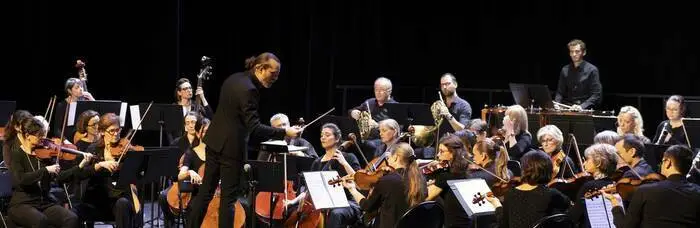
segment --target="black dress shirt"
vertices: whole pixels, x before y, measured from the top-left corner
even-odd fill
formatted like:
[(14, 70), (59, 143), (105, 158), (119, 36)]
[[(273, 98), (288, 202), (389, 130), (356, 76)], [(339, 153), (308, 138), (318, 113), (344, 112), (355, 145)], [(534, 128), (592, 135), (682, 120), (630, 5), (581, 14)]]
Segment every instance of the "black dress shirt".
[[(386, 119), (391, 118), (388, 114), (388, 109), (386, 109), (383, 105), (381, 106), (380, 107), (376, 99), (377, 98), (371, 98), (366, 100), (366, 101), (350, 110), (349, 111), (348, 113), (352, 112), (352, 110), (367, 111), (368, 109), (367, 105), (369, 105), (369, 110), (371, 114), (373, 119), (378, 122), (383, 120)], [(392, 98), (390, 98), (384, 103), (399, 103)]]
[(496, 208), (496, 216), (499, 222), (499, 227), (506, 228), (532, 227), (540, 219), (549, 215), (565, 212), (569, 207), (569, 199), (562, 193), (555, 189), (551, 189), (543, 185), (528, 191), (523, 191), (516, 188), (512, 188), (506, 193), (503, 206)]
[[(366, 198), (360, 201), (359, 204), (362, 210), (368, 212), (379, 210), (379, 228), (393, 228), (402, 215), (410, 208), (407, 199), (407, 192), (406, 185), (402, 176), (404, 175), (405, 169), (396, 169), (395, 172), (390, 173), (383, 176), (379, 179), (370, 195)], [(422, 181), (421, 184), (425, 185), (426, 181)]]
[[(677, 145), (679, 144), (683, 145), (687, 145), (685, 134), (682, 126), (676, 127), (677, 128), (672, 128), (669, 121), (667, 120), (661, 122), (658, 126), (654, 137), (651, 143), (655, 144), (659, 141), (659, 144), (673, 145)], [(670, 132), (671, 136), (669, 140), (665, 142), (666, 134), (667, 136)], [(664, 128), (666, 131), (663, 135), (663, 139), (659, 140), (662, 135), (661, 134)]]
[(578, 104), (584, 109), (594, 108), (600, 104), (602, 100), (602, 85), (600, 81), (598, 68), (592, 64), (584, 60), (577, 68), (573, 66), (573, 63), (567, 65), (562, 68), (559, 78), (555, 101), (567, 104)]
[(467, 101), (463, 99), (456, 95), (452, 103), (450, 103), (448, 109), (451, 115), (459, 122), (465, 126), (465, 128), (468, 127), (468, 124), (471, 119), (472, 111), (472, 109), (470, 105)]
[(532, 146), (532, 138), (531, 134), (524, 131), (522, 131), (517, 135), (515, 135), (516, 143), (512, 148), (509, 144), (510, 143), (506, 142), (506, 147), (511, 160), (515, 160), (520, 161), (520, 158), (526, 153), (533, 149)]
[[(654, 172), (654, 171), (650, 165), (643, 159), (641, 159), (634, 167), (633, 169), (642, 177)], [(623, 174), (623, 178), (629, 178), (638, 179), (638, 177), (632, 170), (628, 170)]]
[(635, 193), (632, 198), (625, 214), (620, 206), (612, 208), (616, 228), (617, 227), (623, 228), (644, 227), (700, 227), (700, 186), (689, 182), (681, 175), (671, 175), (666, 180), (655, 183), (640, 186)]

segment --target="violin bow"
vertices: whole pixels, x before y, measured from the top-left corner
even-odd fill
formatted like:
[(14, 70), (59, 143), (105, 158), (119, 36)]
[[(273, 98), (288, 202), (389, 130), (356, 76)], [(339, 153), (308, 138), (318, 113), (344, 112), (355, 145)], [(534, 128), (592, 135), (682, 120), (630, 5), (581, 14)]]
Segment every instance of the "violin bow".
[(48, 103), (47, 109), (44, 116), (49, 118), (46, 120), (49, 121), (51, 120), (51, 116), (53, 112), (55, 104), (56, 98), (55, 94), (51, 99), (50, 97), (49, 105)]
[(574, 134), (572, 133), (570, 133), (570, 135), (572, 139), (573, 145), (574, 143), (574, 148), (578, 158), (580, 165), (581, 171), (585, 171), (584, 165), (583, 163), (584, 157), (581, 156), (579, 148), (577, 142), (577, 140)]
[(508, 181), (502, 178), (488, 170), (484, 168), (480, 165), (475, 163), (475, 162), (470, 159), (465, 159), (465, 160), (474, 165), (481, 170), (482, 170), (503, 182), (505, 182), (507, 183)]
[(363, 152), (358, 144), (356, 136), (354, 133), (349, 133), (348, 136), (353, 142), (353, 143), (357, 149), (363, 160), (364, 160), (365, 164), (369, 164), (369, 162), (365, 156)]
[(332, 108), (323, 114), (319, 116), (315, 119), (310, 122), (300, 129), (302, 129), (302, 133), (305, 128), (306, 127), (311, 125), (315, 122), (319, 120), (323, 117), (327, 115), (336, 109), (334, 107)]
[[(67, 123), (68, 114), (70, 105), (70, 103), (66, 103), (66, 107), (65, 110), (64, 115), (61, 132), (60, 135), (60, 141), (58, 145), (59, 147), (57, 160), (56, 158), (56, 163), (58, 166), (60, 158), (63, 152), (60, 150), (61, 144), (62, 146), (64, 139), (65, 141), (65, 130)], [(48, 119), (47, 122), (49, 121)]]
[(123, 150), (118, 160), (117, 159), (117, 163), (121, 163), (120, 162), (126, 152), (129, 148), (129, 146), (132, 140), (136, 134), (138, 130), (142, 125), (143, 121), (148, 114), (151, 107), (152, 107), (153, 103), (153, 101), (152, 100), (149, 104), (149, 105), (143, 115), (139, 121), (139, 125), (135, 128), (132, 134), (130, 135), (129, 136), (127, 140), (126, 146), (124, 146)]

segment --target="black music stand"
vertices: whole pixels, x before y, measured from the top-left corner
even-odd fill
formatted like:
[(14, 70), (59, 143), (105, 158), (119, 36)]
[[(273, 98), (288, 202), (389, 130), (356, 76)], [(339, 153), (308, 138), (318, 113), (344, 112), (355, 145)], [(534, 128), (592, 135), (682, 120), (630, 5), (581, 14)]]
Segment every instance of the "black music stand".
[[(162, 147), (160, 148), (150, 148), (138, 153), (144, 153), (147, 157), (146, 161), (147, 165), (145, 168), (144, 175), (142, 181), (144, 183), (151, 183), (151, 199), (155, 199), (154, 195), (155, 191), (154, 186), (159, 182), (162, 189), (165, 181), (165, 179), (173, 178), (177, 176), (178, 172), (178, 166), (180, 155), (178, 147)], [(145, 223), (153, 223), (154, 221), (160, 219), (159, 209), (154, 209), (158, 204), (154, 202), (151, 208), (151, 219)], [(159, 214), (154, 219), (154, 212)]]
[(645, 151), (643, 156), (649, 165), (653, 168), (655, 172), (660, 172), (660, 168), (659, 165), (663, 157), (664, 153), (670, 146), (671, 145), (659, 145), (655, 144), (647, 143), (645, 145)]
[(4, 127), (8, 123), (11, 118), (11, 117), (16, 109), (16, 101), (0, 101), (0, 126)]
[(435, 121), (432, 115), (431, 110), (431, 105), (422, 103), (388, 103), (384, 105), (388, 111), (388, 115), (398, 122), (401, 126), (418, 125), (422, 125), (431, 126), (435, 125)]
[(689, 146), (694, 152), (694, 148), (696, 148), (700, 147), (700, 118), (683, 118), (682, 121), (683, 121), (683, 125), (688, 142)]
[[(126, 116), (126, 104), (121, 101), (111, 100), (97, 100), (95, 101), (76, 101), (73, 109), (70, 108), (72, 104), (68, 103), (68, 117), (65, 117), (66, 121), (66, 126), (65, 137), (71, 140), (76, 127), (74, 127), (83, 111), (92, 110), (101, 115), (108, 113), (114, 113), (120, 117), (120, 127), (124, 127)], [(53, 132), (55, 132), (57, 137), (60, 137), (64, 121), (64, 116), (66, 113), (66, 106), (57, 105), (55, 110), (54, 108)], [(62, 105), (66, 103), (58, 103)]]
[[(255, 208), (256, 200), (258, 192), (263, 192), (280, 193), (284, 192), (285, 185), (281, 180), (285, 180), (284, 169), (284, 164), (279, 162), (258, 161), (254, 160), (249, 160), (248, 163), (251, 167), (249, 173), (251, 180), (249, 180), (251, 184), (251, 207)], [(274, 220), (272, 219), (274, 208), (273, 194), (271, 194), (269, 206), (270, 210), (269, 226), (272, 227)], [(256, 223), (254, 216), (251, 216), (251, 225)]]
[(546, 85), (532, 84), (527, 84), (509, 83), (510, 89), (516, 104), (521, 105), (523, 108), (532, 110), (536, 108), (541, 108), (547, 110), (553, 110), (554, 106), (549, 89)]
[(139, 116), (144, 119), (141, 125), (142, 130), (159, 131), (159, 144), (161, 148), (163, 145), (163, 132), (178, 132), (182, 133), (184, 130), (184, 116), (182, 112), (182, 106), (175, 104), (153, 104), (150, 109), (148, 115), (143, 118), (145, 112), (149, 105), (149, 103), (139, 103)]

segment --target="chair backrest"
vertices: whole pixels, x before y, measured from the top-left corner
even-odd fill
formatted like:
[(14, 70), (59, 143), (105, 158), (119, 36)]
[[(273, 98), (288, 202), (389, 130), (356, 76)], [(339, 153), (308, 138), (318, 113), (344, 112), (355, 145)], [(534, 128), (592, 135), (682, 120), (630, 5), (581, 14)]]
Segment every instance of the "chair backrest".
[(561, 228), (574, 227), (574, 224), (567, 214), (555, 214), (553, 215), (547, 216), (542, 218), (533, 225), (533, 228), (547, 228), (552, 227)]
[(0, 198), (9, 197), (11, 197), (12, 193), (12, 183), (11, 174), (8, 170), (4, 169), (0, 169)]
[(395, 227), (398, 228), (410, 227), (433, 228), (442, 228), (444, 221), (444, 212), (442, 207), (434, 201), (425, 201), (408, 210), (397, 222)]
[(507, 163), (507, 168), (512, 172), (514, 176), (521, 176), (522, 174), (521, 166), (519, 161), (515, 160), (509, 160)]

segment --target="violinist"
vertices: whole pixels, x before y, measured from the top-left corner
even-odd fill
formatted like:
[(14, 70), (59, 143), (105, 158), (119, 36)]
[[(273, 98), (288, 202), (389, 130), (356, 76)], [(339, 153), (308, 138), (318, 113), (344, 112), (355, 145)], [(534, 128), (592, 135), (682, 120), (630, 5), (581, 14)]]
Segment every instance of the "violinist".
[(458, 96), (456, 91), (458, 84), (456, 77), (450, 73), (444, 73), (440, 79), (440, 87), (442, 94), (444, 97), (445, 106), (442, 106), (442, 109), (440, 113), (449, 123), (454, 130), (457, 131), (465, 129), (471, 119), (472, 109), (468, 102)]
[(616, 122), (618, 134), (622, 137), (626, 134), (632, 134), (638, 137), (642, 140), (642, 143), (652, 143), (647, 137), (643, 135), (644, 128), (643, 127), (643, 121), (641, 113), (634, 107), (630, 106), (625, 106), (621, 108), (619, 113), (617, 117), (617, 122)]
[(654, 173), (653, 169), (646, 161), (643, 156), (645, 149), (642, 139), (632, 134), (625, 134), (622, 139), (617, 142), (615, 146), (620, 157), (631, 169), (624, 172), (622, 178), (633, 178), (637, 179), (641, 176), (646, 176), (647, 174)]
[(519, 160), (526, 153), (532, 149), (532, 136), (528, 130), (528, 120), (527, 113), (523, 107), (519, 105), (514, 105), (507, 108), (503, 120), (503, 128), (505, 131), (503, 142), (504, 141), (510, 157), (514, 160)]
[[(497, 143), (490, 139), (486, 139), (476, 143), (473, 148), (473, 161), (479, 166), (505, 180), (509, 180), (513, 175), (507, 166), (508, 154), (504, 147), (501, 146)], [(489, 186), (491, 186), (499, 180), (492, 175), (481, 169), (474, 169), (470, 168), (469, 173), (469, 178), (479, 178), (484, 179)]]
[(655, 144), (662, 144), (673, 145), (680, 144), (687, 145), (686, 137), (683, 128), (683, 123), (682, 119), (685, 113), (686, 106), (685, 105), (683, 96), (679, 95), (673, 95), (667, 99), (665, 106), (665, 113), (668, 120), (662, 121), (657, 128), (656, 133), (652, 142)]
[(86, 156), (79, 165), (67, 170), (61, 171), (60, 166), (56, 163), (49, 165), (44, 162), (34, 153), (34, 149), (39, 146), (40, 140), (46, 136), (46, 127), (39, 118), (25, 118), (21, 123), (21, 128), (16, 138), (9, 147), (9, 155), (12, 159), (9, 170), (12, 175), (13, 192), (8, 211), (10, 219), (15, 223), (23, 227), (47, 227), (51, 225), (56, 227), (73, 228), (78, 226), (78, 218), (75, 213), (56, 204), (55, 200), (50, 195), (50, 185), (52, 180), (63, 181), (81, 172), (83, 168), (88, 168), (92, 156)]
[(112, 173), (118, 173), (119, 165), (117, 161), (120, 155), (112, 152), (119, 150), (120, 154), (122, 150), (117, 147), (119, 143), (121, 130), (119, 118), (115, 113), (106, 113), (101, 116), (97, 126), (98, 131), (101, 136), (97, 141), (89, 146), (86, 152), (93, 154), (96, 158), (94, 163), (87, 168), (89, 175), (87, 175), (88, 181), (87, 187), (82, 203), (75, 208), (82, 221), (92, 221), (96, 218), (114, 219), (118, 228), (138, 227), (141, 222), (140, 217), (136, 215), (140, 209), (140, 202), (134, 199), (131, 191), (128, 186), (119, 186), (112, 184), (118, 181), (118, 177)]
[[(284, 139), (288, 145), (292, 145), (302, 147), (307, 147), (308, 149), (303, 151), (299, 151), (289, 152), (290, 155), (305, 157), (319, 158), (313, 147), (314, 146), (302, 137), (293, 137), (285, 136)], [(279, 113), (272, 116), (270, 120), (270, 126), (283, 129), (290, 126), (290, 122), (288, 116), (282, 113)], [(261, 151), (258, 155), (257, 160), (265, 161), (269, 160), (270, 153), (266, 151)]]
[(531, 227), (541, 218), (546, 216), (564, 212), (569, 208), (570, 202), (567, 196), (555, 189), (549, 188), (545, 185), (551, 180), (552, 172), (552, 162), (549, 155), (541, 151), (536, 150), (526, 153), (521, 160), (523, 173), (521, 179), (523, 183), (511, 189), (506, 193), (503, 206), (498, 198), (491, 196), (486, 198), (496, 209), (496, 216), (498, 220), (499, 227)]
[[(196, 119), (193, 128), (195, 132), (195, 137), (192, 142), (191, 147), (186, 149), (181, 159), (182, 162), (177, 177), (177, 181), (189, 180), (193, 185), (192, 197), (197, 194), (199, 185), (202, 181), (202, 176), (200, 176), (198, 172), (206, 160), (206, 144), (201, 141), (209, 127), (210, 121), (196, 113), (190, 112), (188, 116), (195, 116)], [(161, 192), (159, 202), (164, 216), (165, 226), (168, 227), (175, 226), (175, 215), (176, 211), (169, 210), (170, 206), (167, 197), (168, 193), (173, 186), (172, 185)]]
[(475, 134), (476, 134), (476, 142), (484, 140), (487, 136), (488, 132), (488, 127), (487, 123), (479, 118), (475, 118), (470, 121), (468, 129)]
[(384, 175), (378, 180), (373, 189), (367, 197), (358, 191), (354, 182), (350, 181), (343, 182), (343, 186), (348, 189), (356, 202), (358, 202), (363, 211), (374, 211), (378, 210), (380, 215), (378, 223), (380, 228), (393, 228), (402, 215), (407, 212), (409, 208), (415, 206), (424, 201), (427, 195), (426, 183), (419, 169), (414, 152), (410, 145), (406, 143), (398, 143), (392, 150), (391, 155), (388, 159), (389, 166), (394, 168), (394, 171)]
[(614, 146), (621, 138), (621, 137), (617, 132), (610, 130), (605, 130), (596, 134), (593, 140), (594, 144), (602, 143), (604, 144), (608, 144)]
[[(339, 146), (341, 142), (342, 133), (338, 126), (332, 123), (326, 123), (321, 128), (321, 147), (325, 150), (325, 154), (314, 161), (311, 166), (311, 170), (316, 171), (323, 171), (336, 170), (341, 177), (355, 174), (355, 172), (361, 169), (358, 159), (354, 154), (347, 153), (339, 150)], [(330, 228), (337, 228), (349, 226), (356, 224), (359, 220), (361, 214), (360, 207), (357, 202), (352, 197), (348, 189), (345, 192), (349, 202), (350, 207), (330, 209), (325, 220), (325, 227)]]
[(574, 202), (574, 206), (569, 211), (570, 218), (581, 227), (590, 227), (587, 217), (587, 212), (585, 206), (584, 195), (590, 191), (600, 189), (614, 183), (610, 177), (616, 170), (617, 161), (616, 148), (607, 144), (594, 144), (586, 149), (584, 153), (585, 158), (584, 167), (586, 174), (593, 176), (593, 180), (585, 182), (577, 193), (576, 198), (572, 199)]
[(87, 110), (81, 113), (75, 125), (76, 127), (76, 132), (73, 139), (73, 143), (75, 144), (79, 151), (86, 151), (89, 146), (90, 145), (97, 141), (99, 137), (99, 133), (97, 129), (97, 125), (99, 121), (99, 114), (92, 110)]
[(687, 147), (683, 145), (673, 145), (667, 149), (661, 162), (661, 173), (667, 179), (659, 182), (643, 185), (638, 188), (632, 198), (629, 207), (623, 212), (620, 202), (613, 196), (604, 192), (603, 195), (607, 198), (611, 200), (615, 226), (624, 228), (633, 227), (700, 227), (700, 186), (688, 182), (685, 177), (691, 167), (693, 159), (693, 152)]
[(21, 133), (21, 129), (22, 125), (21, 124), (24, 119), (31, 118), (33, 117), (28, 111), (24, 110), (16, 110), (10, 118), (5, 129), (5, 133), (3, 143), (2, 153), (3, 157), (2, 159), (6, 167), (10, 169), (11, 163), (10, 149), (12, 145), (14, 145), (15, 141), (22, 137)]
[[(66, 106), (73, 102), (80, 101), (94, 101), (95, 99), (89, 92), (85, 91), (82, 85), (82, 81), (77, 78), (70, 78), (66, 80), (64, 88), (67, 95), (67, 97), (59, 102), (56, 106), (56, 110), (66, 110)], [(53, 129), (54, 136), (59, 137), (61, 133), (64, 121), (64, 111), (59, 111), (54, 116), (53, 122), (54, 126)], [(66, 126), (66, 138), (70, 139), (73, 134), (73, 129)]]
[(439, 161), (434, 161), (428, 165), (436, 166), (440, 163), (446, 162), (449, 167), (449, 171), (438, 173), (434, 180), (434, 184), (428, 184), (428, 195), (426, 199), (428, 201), (436, 200), (439, 196), (443, 202), (445, 227), (467, 227), (470, 223), (469, 217), (460, 204), (457, 198), (447, 183), (448, 180), (466, 179), (468, 177), (467, 172), (468, 161), (466, 160), (467, 152), (463, 143), (457, 136), (449, 134), (442, 137), (439, 142), (437, 156)]
[(574, 163), (571, 157), (567, 156), (562, 149), (563, 137), (561, 130), (556, 125), (546, 125), (538, 130), (537, 137), (541, 145), (542, 150), (550, 156), (553, 162), (553, 178), (568, 178), (572, 177), (579, 172), (578, 167), (574, 166)]

